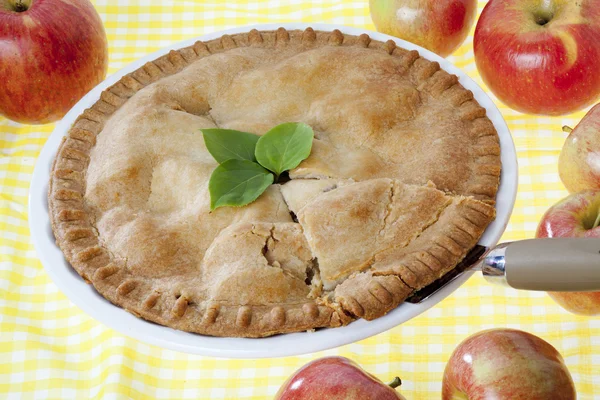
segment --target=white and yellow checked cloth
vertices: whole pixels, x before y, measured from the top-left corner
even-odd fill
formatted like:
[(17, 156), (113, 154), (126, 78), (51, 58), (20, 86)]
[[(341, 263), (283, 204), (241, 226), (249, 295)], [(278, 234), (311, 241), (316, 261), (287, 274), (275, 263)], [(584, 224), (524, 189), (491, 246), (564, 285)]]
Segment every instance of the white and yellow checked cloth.
[[(10, 399), (35, 398), (83, 399), (88, 398), (251, 399), (270, 399), (289, 374), (311, 359), (337, 354), (352, 358), (385, 381), (398, 374), (403, 380), (402, 393), (411, 400), (440, 399), (442, 372), (452, 350), (465, 337), (480, 330), (493, 327), (519, 328), (533, 333), (552, 343), (563, 355), (576, 383), (580, 399), (600, 399), (600, 319), (577, 317), (562, 310), (543, 293), (520, 292), (488, 285), (479, 276), (473, 278), (453, 295), (420, 317), (375, 337), (333, 350), (301, 357), (242, 361), (192, 356), (147, 345), (122, 336), (93, 320), (73, 305), (53, 284), (37, 259), (29, 236), (27, 209), (28, 189), (36, 158), (54, 126), (24, 126), (0, 118), (0, 397)], [(374, 29), (369, 15), (368, 1), (317, 0), (200, 2), (196, 1), (133, 1), (99, 0), (94, 3), (105, 25), (110, 45), (110, 72), (114, 72), (130, 62), (171, 43), (210, 32), (247, 24), (282, 22), (325, 22)], [(520, 183), (516, 207), (503, 241), (532, 237), (542, 213), (566, 194), (557, 174), (557, 158), (565, 136), (560, 130), (563, 125), (574, 125), (584, 114), (580, 113), (563, 118), (532, 117), (502, 107), (501, 111), (509, 124), (518, 150)], [(481, 84), (474, 62), (471, 35), (450, 60)]]

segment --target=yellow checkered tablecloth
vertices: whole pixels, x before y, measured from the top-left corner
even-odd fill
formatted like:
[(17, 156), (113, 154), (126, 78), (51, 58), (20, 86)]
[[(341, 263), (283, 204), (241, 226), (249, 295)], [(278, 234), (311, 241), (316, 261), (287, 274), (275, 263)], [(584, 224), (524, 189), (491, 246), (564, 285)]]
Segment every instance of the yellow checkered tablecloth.
[[(600, 319), (577, 317), (562, 310), (543, 293), (530, 293), (489, 286), (477, 275), (450, 297), (421, 316), (378, 336), (326, 352), (282, 359), (242, 360), (215, 359), (183, 354), (144, 344), (120, 335), (90, 318), (71, 303), (50, 280), (37, 258), (29, 236), (27, 209), (28, 189), (36, 158), (54, 126), (24, 126), (0, 118), (0, 398), (78, 398), (270, 399), (289, 374), (311, 359), (337, 354), (352, 358), (385, 381), (399, 374), (403, 380), (402, 392), (409, 399), (440, 399), (442, 371), (452, 350), (465, 337), (480, 330), (493, 327), (519, 328), (533, 333), (552, 343), (563, 355), (576, 383), (580, 399), (600, 399)], [(151, 52), (171, 43), (210, 32), (247, 24), (282, 22), (325, 22), (374, 29), (369, 15), (368, 1), (316, 0), (203, 2), (199, 1), (131, 1), (99, 0), (94, 3), (105, 25), (110, 45), (110, 73)], [(565, 136), (561, 131), (562, 124), (574, 125), (584, 113), (558, 118), (526, 116), (502, 107), (501, 111), (509, 124), (518, 150), (520, 183), (516, 207), (503, 241), (532, 237), (542, 213), (566, 194), (557, 174), (557, 158)], [(450, 59), (481, 84), (474, 62), (471, 36)]]

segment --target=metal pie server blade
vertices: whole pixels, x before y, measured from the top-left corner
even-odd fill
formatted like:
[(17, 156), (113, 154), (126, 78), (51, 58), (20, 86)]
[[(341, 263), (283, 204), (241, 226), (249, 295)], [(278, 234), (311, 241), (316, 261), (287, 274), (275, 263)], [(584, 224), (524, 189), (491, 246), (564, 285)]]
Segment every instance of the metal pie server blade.
[(415, 304), (421, 303), (436, 293), (444, 287), (452, 282), (464, 272), (478, 265), (479, 261), (486, 255), (489, 250), (489, 248), (478, 244), (472, 249), (463, 260), (455, 268), (438, 279), (429, 285), (412, 294), (406, 301), (407, 302)]
[(554, 292), (589, 292), (600, 291), (600, 238), (587, 237), (583, 238), (556, 238), (534, 239), (503, 243), (491, 249), (477, 244), (457, 267), (428, 286), (414, 293), (407, 301), (413, 303), (420, 303), (428, 298), (468, 270), (481, 270), (485, 279), (491, 283), (504, 285), (515, 289)]

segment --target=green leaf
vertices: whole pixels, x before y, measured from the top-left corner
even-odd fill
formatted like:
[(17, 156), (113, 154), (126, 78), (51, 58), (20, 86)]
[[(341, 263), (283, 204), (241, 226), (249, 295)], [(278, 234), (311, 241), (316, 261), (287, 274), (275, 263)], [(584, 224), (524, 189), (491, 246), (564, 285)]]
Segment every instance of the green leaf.
[(245, 160), (230, 159), (219, 165), (212, 173), (209, 183), (209, 189), (211, 200), (211, 210), (225, 206), (244, 206), (254, 201), (274, 182), (274, 175), (268, 171), (257, 163)]
[(297, 167), (300, 163), (310, 155), (314, 134), (312, 129), (309, 125), (302, 123), (284, 123), (273, 128), (264, 135), (260, 137), (256, 145), (255, 153), (256, 159), (262, 166), (272, 171), (278, 176), (283, 172)]
[(230, 159), (246, 160), (251, 161), (255, 161), (255, 149), (259, 136), (250, 133), (233, 130), (212, 128), (214, 129), (201, 129), (206, 147), (217, 162), (222, 163)]

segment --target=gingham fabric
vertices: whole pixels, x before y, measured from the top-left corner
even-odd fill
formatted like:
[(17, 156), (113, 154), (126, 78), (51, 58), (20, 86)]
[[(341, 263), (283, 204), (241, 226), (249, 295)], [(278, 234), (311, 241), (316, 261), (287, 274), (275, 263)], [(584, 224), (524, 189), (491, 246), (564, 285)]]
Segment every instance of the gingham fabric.
[[(600, 399), (600, 318), (578, 317), (565, 312), (543, 293), (520, 292), (488, 285), (477, 275), (451, 296), (424, 314), (387, 332), (363, 341), (325, 352), (281, 359), (247, 360), (216, 359), (183, 354), (144, 344), (121, 335), (95, 321), (72, 304), (50, 280), (36, 256), (29, 235), (27, 208), (28, 189), (36, 158), (54, 126), (24, 126), (0, 118), (0, 397), (10, 399), (36, 398), (84, 399), (88, 398), (239, 399), (269, 399), (292, 372), (310, 360), (328, 355), (341, 355), (351, 358), (386, 382), (398, 374), (404, 381), (401, 391), (408, 399), (439, 399), (444, 366), (455, 346), (469, 335), (486, 328), (508, 327), (526, 330), (548, 340), (562, 353), (575, 381), (580, 399)], [(210, 32), (247, 24), (300, 21), (305, 22), (326, 22), (373, 29), (367, 1), (315, 0), (269, 1), (265, 0), (213, 2), (189, 1), (134, 1), (98, 0), (95, 5), (105, 25), (110, 45), (110, 73), (151, 52), (171, 43)], [(543, 211), (566, 195), (557, 173), (557, 158), (565, 137), (560, 126), (573, 125), (583, 116), (582, 112), (562, 118), (534, 117), (514, 112), (497, 102), (510, 127), (518, 150), (520, 183), (516, 206), (503, 241), (532, 237)], [(471, 35), (450, 59), (482, 85), (474, 63)]]

